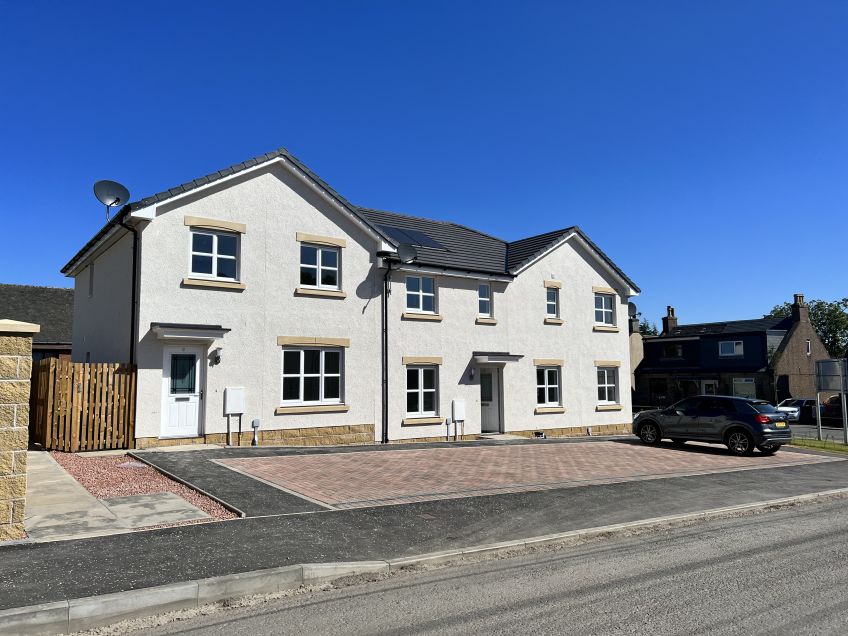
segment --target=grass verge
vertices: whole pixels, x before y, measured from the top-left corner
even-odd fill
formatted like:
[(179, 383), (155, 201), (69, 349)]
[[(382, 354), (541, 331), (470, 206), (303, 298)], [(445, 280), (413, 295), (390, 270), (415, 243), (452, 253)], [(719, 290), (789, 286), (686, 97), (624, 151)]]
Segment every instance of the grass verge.
[(813, 439), (793, 437), (791, 444), (792, 445), (800, 447), (820, 450), (824, 450), (848, 454), (848, 445), (828, 440), (823, 440), (821, 441)]

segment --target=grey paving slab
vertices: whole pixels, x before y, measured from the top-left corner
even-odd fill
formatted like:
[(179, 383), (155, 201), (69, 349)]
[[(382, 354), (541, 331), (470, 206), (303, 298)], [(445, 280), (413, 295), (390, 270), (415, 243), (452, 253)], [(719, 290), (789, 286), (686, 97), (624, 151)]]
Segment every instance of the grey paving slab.
[(208, 514), (177, 495), (169, 492), (127, 496), (106, 499), (101, 502), (120, 520), (124, 527), (133, 528), (146, 527), (184, 521), (211, 518)]
[(242, 519), (62, 542), (0, 546), (0, 609), (168, 584), (176, 582), (304, 563), (389, 559), (619, 523), (762, 501), (844, 487), (848, 480), (848, 461), (838, 461), (798, 466), (601, 485), (537, 492), (508, 494), (319, 513)]

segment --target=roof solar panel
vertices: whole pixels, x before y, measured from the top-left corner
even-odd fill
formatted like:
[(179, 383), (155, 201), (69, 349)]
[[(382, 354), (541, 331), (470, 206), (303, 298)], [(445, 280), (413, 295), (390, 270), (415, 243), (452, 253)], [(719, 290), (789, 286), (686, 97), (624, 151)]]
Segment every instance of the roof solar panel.
[(445, 249), (443, 245), (433, 239), (423, 232), (416, 230), (400, 228), (388, 225), (379, 225), (377, 226), (390, 237), (395, 240), (402, 243), (407, 243), (422, 247), (429, 247), (439, 249)]

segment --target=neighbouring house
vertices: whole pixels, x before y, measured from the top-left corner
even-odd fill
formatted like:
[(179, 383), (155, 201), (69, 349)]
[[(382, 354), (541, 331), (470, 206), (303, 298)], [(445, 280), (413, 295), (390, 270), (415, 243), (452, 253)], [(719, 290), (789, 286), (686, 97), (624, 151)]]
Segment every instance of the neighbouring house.
[(815, 362), (829, 357), (811, 322), (803, 294), (795, 294), (790, 316), (698, 324), (679, 325), (674, 308), (669, 306), (663, 321), (663, 331), (658, 337), (645, 337), (643, 359), (636, 370), (636, 394), (633, 401), (640, 405), (667, 405), (690, 395), (717, 394), (756, 398), (777, 402), (789, 397), (803, 398), (815, 396)]
[(457, 224), (353, 206), (286, 150), (280, 149), (125, 206), (61, 270), (75, 281), (74, 360), (134, 362), (138, 367), (135, 445), (145, 447), (190, 441), (223, 442), (227, 429), (225, 391), (244, 387), (243, 426), (260, 419), (260, 443), (306, 444), (445, 439), (447, 418), (463, 414), (459, 434), (500, 433), (563, 435), (625, 431), (632, 420), (627, 303), (640, 289), (576, 226), (511, 242)]
[(70, 358), (72, 349), (72, 321), (74, 302), (74, 290), (70, 288), (7, 284), (0, 284), (0, 316), (22, 322), (32, 323), (40, 325), (40, 332), (33, 335), (32, 352), (33, 362), (46, 358)]

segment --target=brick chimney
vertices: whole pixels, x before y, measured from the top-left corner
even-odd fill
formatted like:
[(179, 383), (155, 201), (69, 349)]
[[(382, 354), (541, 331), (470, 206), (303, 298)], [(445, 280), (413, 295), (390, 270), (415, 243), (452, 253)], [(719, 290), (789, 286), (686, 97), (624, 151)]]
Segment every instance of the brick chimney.
[(794, 301), (791, 307), (791, 310), (793, 322), (809, 322), (809, 310), (804, 298), (804, 294), (796, 293), (794, 296)]
[(667, 306), (667, 315), (664, 317), (662, 319), (663, 330), (661, 335), (670, 335), (673, 330), (678, 326), (678, 322), (677, 318), (675, 314), (675, 309), (671, 306)]

